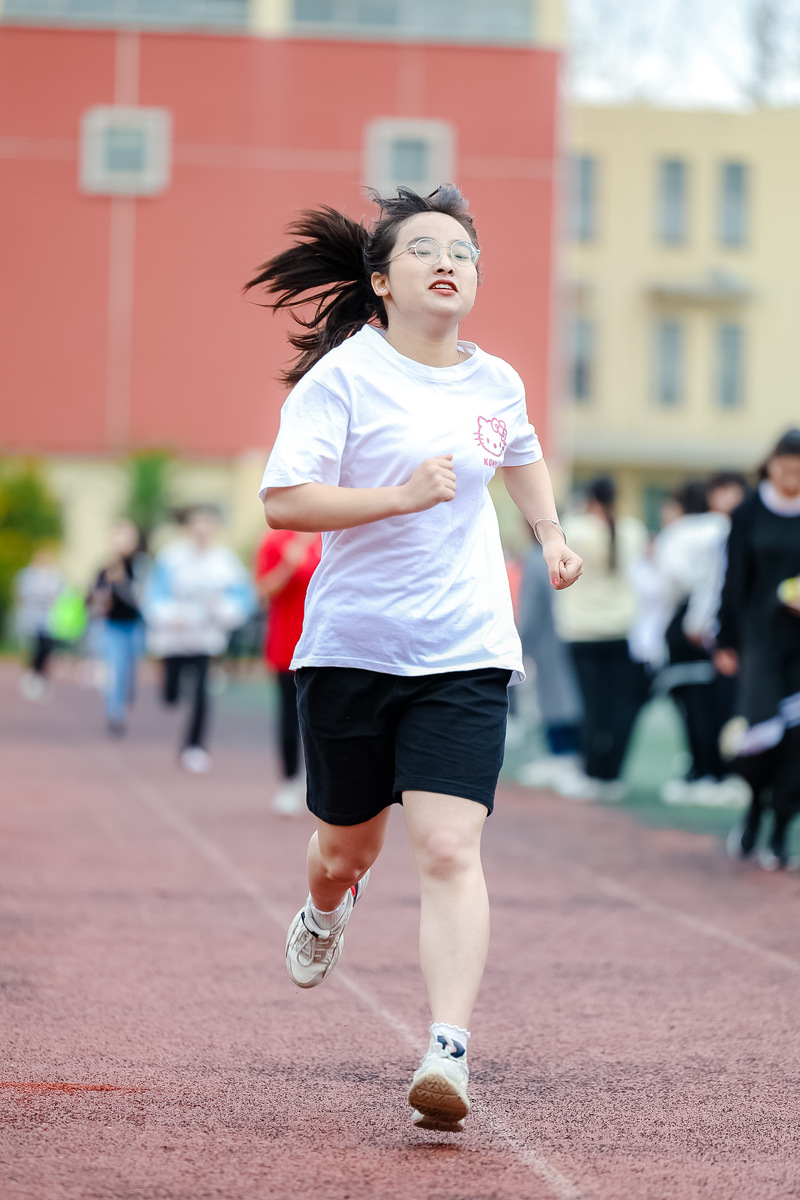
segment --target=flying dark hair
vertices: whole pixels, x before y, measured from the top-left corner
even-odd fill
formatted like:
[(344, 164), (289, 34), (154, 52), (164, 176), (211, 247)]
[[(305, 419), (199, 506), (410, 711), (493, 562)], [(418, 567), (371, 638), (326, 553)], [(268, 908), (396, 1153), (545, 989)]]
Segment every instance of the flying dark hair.
[[(244, 286), (243, 293), (258, 287), (276, 298), (261, 305), (274, 310), (287, 308), (304, 331), (289, 334), (289, 341), (299, 354), (280, 377), (292, 387), (316, 362), (367, 323), (387, 327), (387, 316), (383, 300), (372, 290), (371, 274), (385, 272), (396, 245), (398, 229), (411, 217), (419, 213), (438, 212), (455, 218), (464, 228), (472, 242), (478, 247), (477, 233), (465, 199), (455, 184), (445, 183), (425, 198), (406, 187), (398, 187), (396, 197), (381, 197), (374, 191), (370, 193), (381, 214), (370, 228), (327, 206), (305, 211), (287, 228), (295, 243), (260, 266), (257, 275)], [(310, 315), (302, 316), (295, 310), (308, 305), (315, 306)]]

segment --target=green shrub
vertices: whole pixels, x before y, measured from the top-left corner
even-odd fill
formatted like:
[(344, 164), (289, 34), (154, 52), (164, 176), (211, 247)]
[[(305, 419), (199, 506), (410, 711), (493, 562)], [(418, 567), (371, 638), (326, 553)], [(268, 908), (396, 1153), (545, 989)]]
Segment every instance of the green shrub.
[(30, 562), (36, 550), (43, 545), (57, 543), (63, 535), (63, 524), (60, 504), (44, 483), (34, 464), (28, 462), (6, 463), (0, 465), (0, 633), (4, 629), (9, 611), (13, 605), (14, 581), (18, 572)]

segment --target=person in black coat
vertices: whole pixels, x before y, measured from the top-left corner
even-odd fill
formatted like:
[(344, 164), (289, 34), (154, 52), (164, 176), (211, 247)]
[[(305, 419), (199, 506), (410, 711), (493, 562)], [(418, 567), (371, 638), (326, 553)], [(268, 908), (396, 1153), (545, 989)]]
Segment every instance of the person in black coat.
[(738, 857), (747, 858), (755, 848), (764, 809), (771, 806), (774, 818), (767, 848), (760, 857), (761, 865), (772, 871), (788, 865), (787, 833), (792, 819), (800, 809), (800, 602), (797, 597), (800, 590), (800, 428), (784, 433), (762, 467), (760, 487), (733, 512), (727, 555), (727, 568), (721, 601), (714, 666), (722, 675), (738, 675), (738, 711), (747, 723), (734, 767), (748, 782), (754, 795), (743, 826), (730, 834), (729, 849)]

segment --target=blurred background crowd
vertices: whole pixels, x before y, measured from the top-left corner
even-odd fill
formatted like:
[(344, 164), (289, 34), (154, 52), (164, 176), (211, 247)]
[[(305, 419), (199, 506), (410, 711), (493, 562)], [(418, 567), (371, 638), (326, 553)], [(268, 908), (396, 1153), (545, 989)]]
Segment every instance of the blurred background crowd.
[(402, 182), (422, 192), (455, 178), (472, 203), (484, 249), (481, 304), (461, 332), (516, 365), (557, 486), (566, 534), (587, 565), (580, 586), (553, 598), (540, 557), (497, 486), (494, 492), (530, 677), (512, 696), (508, 767), (523, 785), (552, 788), (569, 800), (619, 802), (630, 790), (630, 746), (667, 720), (678, 751), (655, 768), (649, 783), (660, 805), (741, 810), (729, 849), (746, 858), (758, 847), (764, 809), (773, 811), (761, 860), (770, 870), (789, 863), (788, 833), (798, 796), (797, 586), (800, 549), (800, 345), (794, 321), (800, 299), (800, 166), (791, 150), (800, 131), (800, 5), (793, 0), (663, 0), (639, 8), (614, 0), (209, 0), (6, 0), (0, 3), (0, 192), (5, 346), (0, 367), (0, 617), (5, 654), (24, 657), (20, 695), (33, 704), (53, 697), (52, 654), (68, 655), (83, 681), (103, 693), (108, 736), (119, 737), (134, 723), (137, 663), (156, 658), (162, 700), (188, 708), (179, 759), (187, 771), (209, 770), (208, 697), (264, 655), (275, 692), (282, 782), (272, 801), (287, 814), (303, 805), (289, 663), (319, 539), (264, 532), (257, 485), (279, 421), (286, 329), (239, 295), (254, 266), (281, 245), (285, 225), (304, 207), (326, 203), (359, 216), (370, 213), (365, 185), (386, 193)]

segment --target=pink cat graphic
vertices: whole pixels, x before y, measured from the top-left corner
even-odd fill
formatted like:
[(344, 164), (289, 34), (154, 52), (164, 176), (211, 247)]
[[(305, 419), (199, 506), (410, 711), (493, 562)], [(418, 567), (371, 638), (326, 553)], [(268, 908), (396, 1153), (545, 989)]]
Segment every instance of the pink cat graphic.
[(478, 427), (475, 437), (479, 445), (492, 456), (499, 457), (503, 452), (507, 439), (507, 428), (504, 422), (498, 418), (488, 419), (478, 416)]

